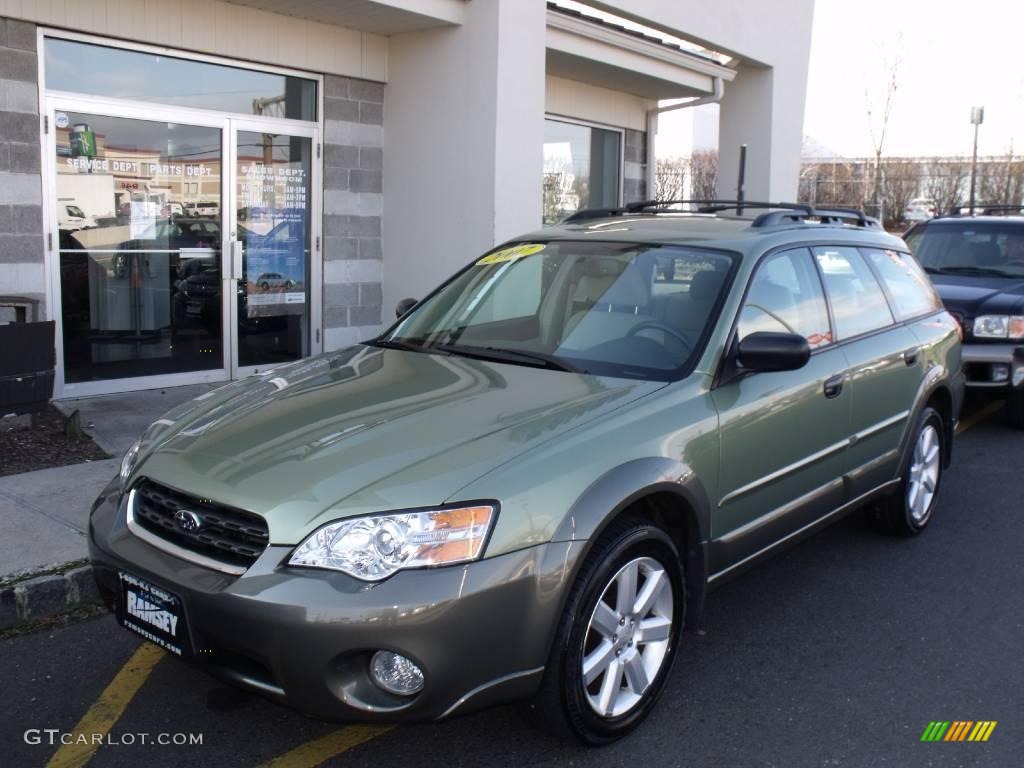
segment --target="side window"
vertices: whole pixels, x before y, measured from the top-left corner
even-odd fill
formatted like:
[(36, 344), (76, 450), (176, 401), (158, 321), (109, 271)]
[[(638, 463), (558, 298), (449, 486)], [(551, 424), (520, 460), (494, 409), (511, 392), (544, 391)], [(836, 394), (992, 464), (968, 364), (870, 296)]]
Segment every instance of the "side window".
[(893, 323), (894, 319), (883, 291), (870, 268), (855, 248), (834, 246), (819, 246), (814, 248), (814, 253), (820, 268), (832, 307), (836, 326), (837, 339), (841, 340), (884, 327)]
[(739, 340), (754, 332), (775, 332), (794, 333), (805, 337), (813, 350), (833, 342), (827, 309), (819, 278), (807, 249), (797, 249), (772, 255), (760, 265), (752, 280), (739, 320)]
[(942, 304), (926, 274), (910, 255), (891, 250), (869, 249), (861, 249), (861, 253), (866, 256), (881, 277), (895, 306), (896, 313), (903, 319), (915, 317), (941, 309)]

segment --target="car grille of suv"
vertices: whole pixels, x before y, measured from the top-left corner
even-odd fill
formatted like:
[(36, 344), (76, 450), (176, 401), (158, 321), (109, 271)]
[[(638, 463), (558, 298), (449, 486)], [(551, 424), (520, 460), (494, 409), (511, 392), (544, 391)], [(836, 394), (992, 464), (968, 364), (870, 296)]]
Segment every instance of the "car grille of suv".
[[(269, 543), (269, 531), (265, 520), (258, 515), (196, 498), (158, 484), (148, 479), (144, 479), (135, 486), (134, 517), (139, 526), (153, 534), (180, 547), (231, 565), (248, 567), (259, 557)], [(175, 516), (181, 510), (192, 512), (201, 519), (201, 526), (195, 531), (186, 531)]]

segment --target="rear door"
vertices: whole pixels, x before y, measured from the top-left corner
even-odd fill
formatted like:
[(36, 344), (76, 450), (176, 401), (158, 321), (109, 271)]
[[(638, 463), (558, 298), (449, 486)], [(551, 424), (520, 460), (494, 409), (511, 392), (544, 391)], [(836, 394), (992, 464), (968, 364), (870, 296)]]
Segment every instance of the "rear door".
[(850, 446), (847, 452), (847, 501), (854, 499), (895, 477), (899, 460), (899, 446), (923, 377), (923, 358), (920, 341), (908, 327), (898, 323), (884, 288), (870, 262), (888, 263), (896, 254), (891, 251), (867, 250), (870, 258), (856, 248), (847, 246), (815, 246), (813, 250), (828, 295), (837, 341), (846, 357), (848, 366), (843, 383), (851, 395)]
[(715, 389), (712, 396), (720, 415), (721, 457), (717, 507), (712, 514), (712, 570), (722, 572), (834, 509), (842, 503), (846, 440), (849, 428), (850, 395), (847, 388), (835, 385), (848, 366), (842, 351), (834, 343), (822, 286), (809, 249), (799, 248), (767, 256), (754, 273), (739, 319), (737, 335), (740, 340), (751, 333), (765, 331), (797, 333), (807, 338), (813, 350), (808, 365), (797, 371), (751, 373)]

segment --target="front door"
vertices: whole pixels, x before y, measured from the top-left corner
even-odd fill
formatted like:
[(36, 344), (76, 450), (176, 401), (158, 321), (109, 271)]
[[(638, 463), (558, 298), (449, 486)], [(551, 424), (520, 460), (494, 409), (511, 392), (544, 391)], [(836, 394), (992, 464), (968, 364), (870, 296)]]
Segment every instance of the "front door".
[(231, 266), (225, 289), (232, 297), (229, 320), (233, 342), (231, 369), (233, 378), (259, 372), (319, 352), (321, 345), (319, 329), (313, 327), (312, 318), (319, 316), (319, 260), (312, 257), (319, 252), (320, 238), (314, 196), (319, 188), (314, 153), (318, 142), (315, 128), (298, 128), (289, 125), (271, 126), (232, 119), (232, 168), (230, 244)]
[(228, 380), (318, 352), (322, 348), (319, 330), (310, 319), (319, 316), (319, 252), (317, 128), (286, 120), (236, 119), (198, 110), (182, 110), (84, 97), (50, 96), (47, 107), (50, 172), (47, 177), (48, 240), (47, 250), (54, 306), (59, 308), (57, 342), (61, 361), (55, 394), (61, 397)]
[(717, 498), (712, 514), (712, 579), (841, 505), (850, 413), (850, 393), (842, 378), (848, 365), (841, 349), (835, 345), (821, 282), (808, 248), (800, 248), (770, 255), (757, 267), (740, 316), (737, 331), (738, 340), (753, 332), (791, 332), (806, 337), (813, 350), (808, 364), (797, 371), (752, 373), (714, 389), (713, 398), (720, 417), (721, 457)]

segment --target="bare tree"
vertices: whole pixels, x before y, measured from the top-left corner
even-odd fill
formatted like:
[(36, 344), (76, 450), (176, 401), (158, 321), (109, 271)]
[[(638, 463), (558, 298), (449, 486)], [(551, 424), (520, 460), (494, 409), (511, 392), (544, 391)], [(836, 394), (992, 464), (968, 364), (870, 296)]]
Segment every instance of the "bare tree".
[(684, 197), (685, 179), (689, 164), (686, 158), (679, 156), (659, 159), (656, 166), (655, 191), (655, 200), (677, 200)]
[(717, 198), (719, 157), (717, 149), (696, 150), (690, 157), (690, 177), (691, 184), (690, 193), (691, 199), (713, 199)]
[(884, 163), (884, 177), (882, 198), (885, 215), (884, 226), (891, 228), (895, 227), (904, 222), (903, 217), (909, 201), (918, 195), (921, 178), (921, 164), (915, 160), (901, 159), (890, 159)]
[(577, 209), (579, 200), (573, 193), (574, 182), (575, 178), (570, 163), (552, 161), (545, 163), (543, 187), (543, 225), (555, 224)]
[(873, 101), (869, 91), (865, 88), (865, 98), (868, 126), (874, 152), (873, 203), (882, 204), (882, 172), (881, 161), (884, 149), (886, 136), (898, 86), (898, 78), (901, 62), (899, 51), (902, 49), (902, 36), (900, 35), (895, 49), (898, 53), (882, 67), (886, 75), (885, 97), (878, 101)]
[(1024, 194), (1024, 160), (1015, 159), (1011, 149), (1005, 157), (980, 164), (978, 180), (979, 184), (978, 199), (982, 204), (1003, 205), (1019, 205)]
[(964, 188), (970, 172), (970, 161), (962, 156), (953, 158), (935, 158), (925, 163), (923, 171), (923, 194), (934, 203), (938, 212), (945, 214), (961, 207), (964, 201)]
[(799, 200), (821, 206), (837, 206), (860, 207), (863, 197), (863, 179), (857, 161), (849, 161), (836, 158), (831, 160), (809, 161), (804, 163), (801, 170), (799, 192)]

